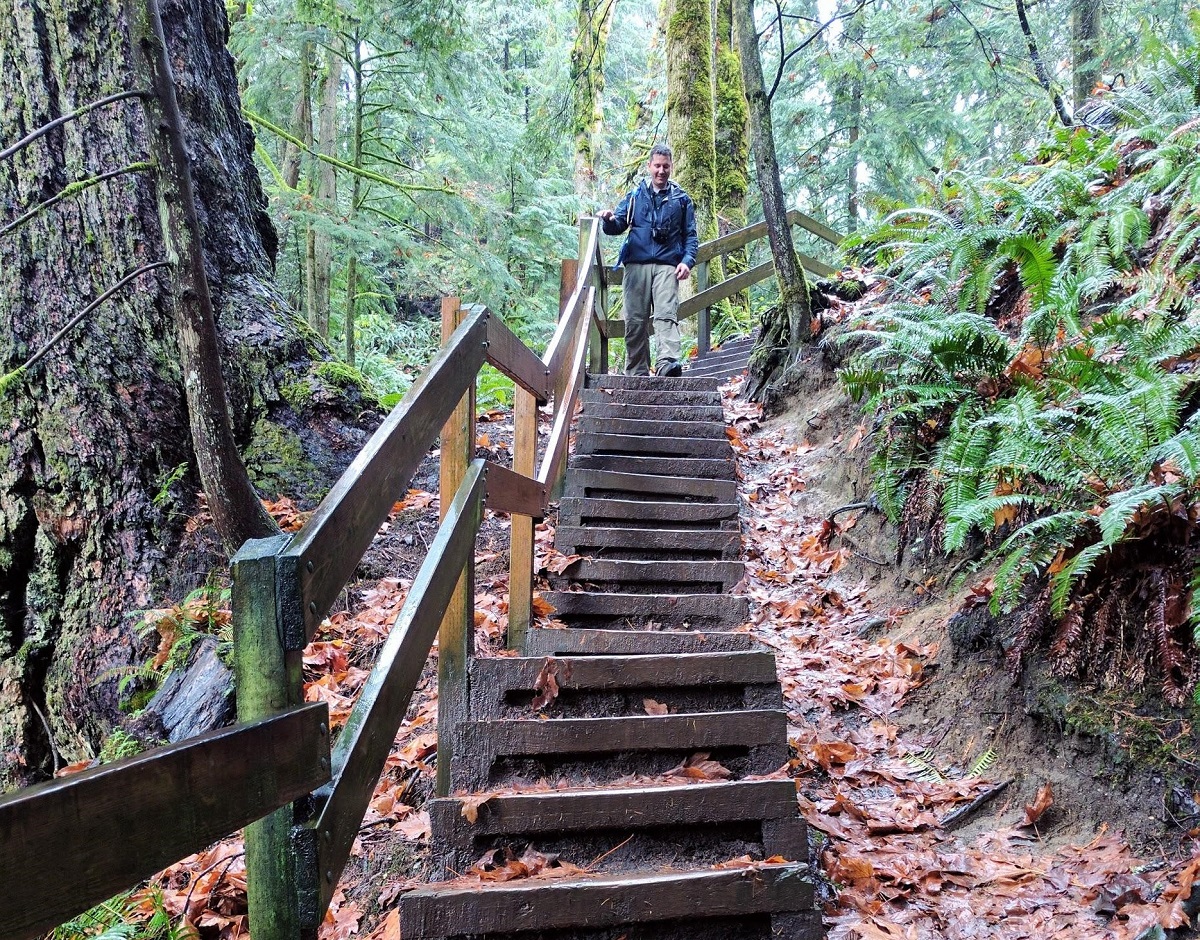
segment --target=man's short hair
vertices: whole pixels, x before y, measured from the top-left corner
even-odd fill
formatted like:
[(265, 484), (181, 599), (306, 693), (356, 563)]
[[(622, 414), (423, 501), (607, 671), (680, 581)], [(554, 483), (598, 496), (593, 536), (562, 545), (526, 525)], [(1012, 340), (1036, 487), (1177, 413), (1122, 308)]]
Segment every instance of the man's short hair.
[(652, 160), (657, 155), (665, 156), (669, 161), (673, 162), (673, 153), (669, 145), (662, 143), (656, 143), (651, 149), (648, 160)]

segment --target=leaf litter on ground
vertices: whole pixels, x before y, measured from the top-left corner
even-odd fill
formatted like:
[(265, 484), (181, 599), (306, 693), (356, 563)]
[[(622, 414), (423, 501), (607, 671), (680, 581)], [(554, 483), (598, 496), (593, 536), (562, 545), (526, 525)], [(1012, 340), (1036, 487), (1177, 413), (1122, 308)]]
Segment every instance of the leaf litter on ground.
[[(1053, 807), (1053, 790), (1048, 782), (1025, 812), (1009, 807), (997, 827), (967, 842), (946, 831), (941, 820), (997, 785), (986, 776), (938, 774), (925, 780), (912, 756), (924, 752), (929, 742), (908, 740), (895, 718), (910, 693), (928, 680), (925, 667), (937, 648), (861, 636), (857, 626), (881, 615), (884, 624), (903, 612), (873, 612), (869, 589), (839, 579), (848, 552), (835, 546), (838, 523), (800, 507), (807, 484), (798, 469), (799, 459), (814, 449), (807, 441), (794, 439), (792, 429), (764, 423), (756, 406), (738, 399), (738, 385), (725, 386), (726, 411), (741, 476), (742, 524), (748, 575), (740, 590), (753, 601), (752, 632), (775, 651), (790, 720), (789, 739), (795, 751), (787, 771), (796, 778), (800, 811), (811, 826), (828, 838), (819, 856), (826, 877), (837, 889), (825, 907), (829, 940), (1021, 940), (1054, 936), (1112, 940), (1148, 940), (1156, 930), (1177, 928), (1187, 922), (1187, 905), (1200, 864), (1194, 842), (1191, 860), (1145, 864), (1118, 833), (1103, 829), (1087, 843), (1050, 850), (1039, 843), (1034, 825)], [(858, 444), (863, 435), (856, 433), (842, 450)]]

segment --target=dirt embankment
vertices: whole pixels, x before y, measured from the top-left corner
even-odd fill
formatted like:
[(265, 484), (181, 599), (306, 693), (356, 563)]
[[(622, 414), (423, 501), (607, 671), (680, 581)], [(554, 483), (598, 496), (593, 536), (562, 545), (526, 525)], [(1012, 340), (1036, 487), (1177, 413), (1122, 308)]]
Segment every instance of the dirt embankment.
[(1193, 795), (1200, 781), (1200, 759), (1194, 727), (1195, 710), (1170, 710), (1154, 694), (1092, 688), (1054, 678), (1042, 664), (1031, 660), (1015, 681), (1006, 670), (1003, 654), (1016, 631), (1018, 616), (992, 617), (985, 603), (971, 608), (971, 587), (985, 579), (987, 571), (966, 576), (972, 559), (946, 558), (937, 546), (920, 538), (901, 546), (894, 526), (872, 508), (870, 479), (871, 420), (841, 390), (834, 370), (819, 350), (813, 350), (809, 364), (783, 393), (784, 409), (763, 423), (801, 446), (795, 452), (795, 473), (805, 484), (795, 501), (798, 511), (837, 523), (830, 544), (848, 551), (836, 580), (861, 592), (876, 616), (857, 625), (859, 635), (936, 651), (925, 667), (925, 679), (895, 718), (902, 732), (935, 769), (966, 768), (984, 754), (988, 778), (1012, 782), (1000, 796), (979, 809), (958, 832), (965, 839), (1012, 822), (1049, 782), (1055, 799), (1036, 831), (1043, 848), (1088, 841), (1103, 827), (1123, 833), (1134, 849), (1148, 856), (1171, 857), (1190, 850), (1185, 833), (1199, 824)]

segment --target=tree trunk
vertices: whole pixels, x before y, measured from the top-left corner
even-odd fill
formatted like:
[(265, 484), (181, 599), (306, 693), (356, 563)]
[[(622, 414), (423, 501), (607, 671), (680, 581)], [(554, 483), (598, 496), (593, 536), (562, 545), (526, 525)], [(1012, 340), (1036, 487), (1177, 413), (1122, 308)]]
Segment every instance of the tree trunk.
[[(352, 163), (356, 169), (362, 169), (364, 104), (363, 99), (363, 66), (361, 50), (361, 40), (355, 35), (351, 45), (352, 53), (350, 61), (353, 84), (353, 98)], [(355, 340), (358, 280), (357, 254), (352, 252), (347, 264), (346, 285), (346, 301), (344, 319), (345, 362), (354, 367), (356, 356)], [(352, 176), (350, 205), (347, 220), (352, 226), (356, 218), (361, 198), (361, 176), (355, 172)]]
[(1015, 0), (1015, 7), (1020, 27), (1025, 40), (1038, 83), (1050, 97), (1056, 113), (1064, 126), (1072, 126), (1071, 116), (1067, 113), (1065, 105), (1058, 90), (1054, 85), (1040, 53), (1037, 43), (1028, 20), (1026, 6), (1023, 0)]
[[(751, 142), (770, 246), (780, 290), (780, 303), (776, 314), (786, 325), (786, 330), (770, 329), (764, 317), (762, 333), (751, 355), (751, 392), (756, 398), (781, 370), (791, 363), (812, 337), (812, 307), (808, 285), (794, 247), (776, 153), (769, 101), (766, 95), (753, 11), (753, 0), (733, 0), (734, 29), (749, 107)], [(767, 342), (772, 333), (786, 341)]]
[[(0, 394), (0, 789), (44, 776), (58, 761), (91, 757), (120, 715), (117, 686), (123, 673), (148, 655), (130, 613), (180, 599), (222, 559), (182, 524), (195, 505), (197, 482), (176, 333), (172, 325), (173, 277), (158, 273), (113, 296), (17, 383)], [(332, 449), (311, 432), (331, 416), (299, 413), (289, 405), (288, 387), (319, 381), (311, 350), (290, 321), (284, 299), (271, 284), (275, 237), (252, 158), (253, 135), (241, 116), (233, 61), (225, 49), (226, 11), (218, 0), (169, 0), (162, 9), (204, 238), (204, 261), (216, 316), (232, 427), (256, 484), (312, 498), (339, 468)], [(17, 366), (89, 302), (129, 271), (165, 257), (154, 176), (134, 173), (77, 194), (0, 241), (0, 373)], [(0, 32), (0, 140), (9, 142), (82, 105), (136, 84), (131, 76), (126, 13), (121, 0), (59, 3), (0, 1), (0, 13), (11, 27)], [(149, 149), (143, 109), (132, 100), (104, 106), (55, 130), (0, 165), (0, 211), (11, 214), (80, 179), (146, 159)], [(333, 416), (335, 446), (353, 452), (364, 433), (340, 420), (356, 403)]]
[(595, 160), (603, 124), (604, 58), (616, 0), (579, 0), (576, 38), (571, 55), (571, 69), (575, 163), (574, 178), (576, 194), (586, 198), (593, 197), (596, 192)]
[(1101, 66), (1099, 45), (1102, 11), (1096, 0), (1072, 0), (1071, 18), (1072, 24), (1073, 109), (1076, 113), (1091, 95), (1101, 76)]
[[(293, 110), (290, 128), (294, 136), (307, 144), (311, 144), (312, 134), (311, 88), (312, 84), (312, 41), (306, 40), (301, 43), (298, 94)], [(286, 185), (291, 189), (296, 189), (299, 182), (301, 165), (305, 156), (300, 147), (286, 140), (283, 146), (283, 157), (281, 163), (281, 174)]]
[(709, 0), (669, 0), (665, 8), (667, 20), (668, 136), (675, 156), (674, 178), (689, 194), (695, 202), (698, 234), (702, 242), (716, 237), (716, 219), (714, 209), (716, 186), (716, 161), (711, 61), (711, 23)]
[[(333, 241), (329, 226), (337, 213), (337, 183), (336, 168), (327, 161), (320, 161), (317, 167), (317, 204), (327, 216), (326, 222), (313, 233), (312, 256), (313, 268), (312, 279), (313, 301), (310, 317), (310, 325), (322, 338), (329, 339), (333, 246)], [(327, 54), (327, 68), (322, 82), (318, 117), (320, 154), (331, 157), (337, 157), (337, 111), (342, 61), (336, 52), (329, 50)]]
[[(744, 227), (748, 224), (749, 159), (748, 110), (739, 58), (733, 39), (732, 16), (732, 0), (714, 0), (714, 27), (715, 157), (716, 185), (715, 206), (719, 236)], [(747, 249), (741, 248), (725, 256), (723, 275), (728, 278), (746, 271), (749, 267)], [(750, 322), (749, 292), (742, 292), (729, 299), (733, 317), (740, 323)]]

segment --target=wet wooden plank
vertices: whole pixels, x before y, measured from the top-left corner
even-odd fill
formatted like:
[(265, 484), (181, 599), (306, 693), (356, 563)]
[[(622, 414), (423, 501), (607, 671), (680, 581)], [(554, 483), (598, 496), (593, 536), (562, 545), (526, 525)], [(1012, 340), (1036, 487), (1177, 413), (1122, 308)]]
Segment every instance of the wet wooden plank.
[[(739, 508), (736, 503), (666, 502), (570, 497), (565, 497), (559, 504), (559, 525), (579, 525), (581, 519), (588, 519), (593, 523), (599, 520), (619, 520), (642, 521), (648, 524), (659, 522), (701, 523), (706, 522), (716, 524), (738, 518)], [(681, 577), (685, 572), (681, 569), (672, 573), (671, 577)]]
[[(649, 388), (629, 389), (598, 388), (590, 385), (581, 395), (581, 400), (585, 403), (610, 403), (676, 405), (699, 405), (721, 407), (720, 393), (714, 389), (684, 390), (673, 390)], [(589, 383), (594, 382), (597, 377), (589, 375)], [(663, 379), (662, 381), (675, 381)]]
[(298, 707), (271, 718), (221, 729), (105, 766), (0, 796), (0, 936), (17, 940), (38, 935), (268, 813), (320, 787), (329, 779), (328, 708), (321, 703)]
[[(585, 471), (604, 471), (643, 476), (648, 479), (715, 480), (732, 484), (735, 477), (735, 467), (731, 449), (727, 456), (722, 458), (697, 458), (675, 457), (671, 458), (637, 455), (600, 455), (578, 454), (573, 457), (570, 465), (575, 474)], [(690, 495), (679, 486), (657, 491), (677, 492), (681, 495)], [(736, 501), (736, 487), (731, 497), (721, 501), (730, 502)]]
[(716, 392), (719, 384), (708, 379), (668, 378), (653, 376), (633, 376), (613, 374), (590, 377), (589, 386), (593, 388), (630, 391)]
[(634, 656), (700, 652), (760, 650), (762, 646), (750, 634), (734, 632), (666, 630), (654, 631), (581, 628), (564, 629), (531, 629), (526, 635), (524, 649), (526, 655), (546, 656), (591, 655), (613, 655)]
[(578, 434), (597, 433), (616, 435), (643, 435), (659, 437), (728, 440), (724, 421), (666, 420), (651, 418), (617, 417), (600, 417), (585, 411), (578, 422)]
[(745, 567), (741, 561), (650, 561), (589, 559), (585, 558), (570, 565), (561, 573), (564, 579), (580, 581), (639, 583), (651, 582), (674, 583), (683, 587), (695, 583), (713, 583), (722, 585), (722, 591), (728, 591), (744, 577)]
[(526, 390), (533, 393), (541, 403), (548, 401), (552, 393), (549, 370), (539, 357), (517, 337), (499, 316), (489, 311), (487, 322), (487, 361), (493, 366)]
[(623, 454), (627, 453), (659, 456), (668, 455), (677, 455), (690, 458), (705, 458), (720, 459), (732, 453), (729, 441), (723, 436), (718, 439), (710, 439), (690, 437), (658, 437), (590, 432), (579, 435), (576, 444), (576, 454), (614, 453)]
[(813, 889), (800, 865), (776, 865), (753, 869), (644, 874), (549, 880), (528, 879), (496, 885), (473, 885), (463, 888), (430, 886), (401, 896), (400, 931), (405, 940), (473, 934), (564, 929), (584, 925), (592, 928), (650, 922), (806, 910), (813, 906)]
[[(710, 783), (669, 786), (636, 787), (496, 795), (480, 806), (476, 824), (466, 824), (473, 835), (516, 834), (604, 829), (627, 829), (694, 824), (714, 825), (723, 823), (795, 817), (797, 810), (795, 781), (785, 779)], [(461, 817), (462, 800), (451, 798), (431, 801), (427, 806), (436, 825), (441, 817)]]
[(545, 516), (547, 501), (547, 488), (545, 484), (492, 462), (487, 462), (486, 506), (494, 511), (527, 516), (539, 520)]
[(495, 757), (578, 754), (603, 754), (668, 750), (672, 751), (726, 747), (748, 747), (786, 742), (787, 713), (777, 710), (762, 709), (726, 712), (710, 712), (655, 716), (627, 716), (616, 718), (567, 718), (544, 721), (533, 719), (502, 719), (477, 723), (468, 728), (477, 744)]
[(612, 400), (610, 396), (603, 396), (605, 400), (584, 402), (583, 417), (614, 418), (665, 421), (715, 421), (724, 423), (723, 409), (716, 405), (673, 405), (663, 404), (653, 405), (630, 403)]
[[(482, 484), (482, 461), (473, 462), (415, 578), (407, 598), (332, 752), (335, 781), (330, 795), (317, 820), (308, 828), (317, 846), (320, 872), (333, 872), (334, 880), (321, 879), (322, 895), (318, 918), (324, 913), (352, 847), (394, 739), (423, 668), (464, 565), (472, 563), (474, 542), (481, 516)], [(438, 747), (444, 760), (451, 747)]]
[[(557, 682), (560, 689), (587, 690), (611, 690), (631, 688), (672, 688), (713, 685), (774, 684), (777, 680), (774, 656), (767, 651), (747, 651), (657, 655), (633, 657), (615, 656), (558, 657)], [(550, 657), (476, 659), (472, 664), (472, 679), (480, 682), (480, 693), (491, 698), (509, 691), (531, 691)]]
[(558, 619), (577, 617), (609, 617), (634, 623), (653, 621), (662, 623), (698, 626), (711, 625), (730, 627), (739, 625), (748, 619), (748, 599), (744, 596), (701, 594), (640, 594), (565, 592), (543, 591), (542, 597), (544, 601), (554, 607)]
[(556, 531), (556, 543), (561, 551), (566, 548), (579, 549), (616, 548), (690, 551), (727, 552), (736, 553), (740, 548), (740, 533), (736, 531), (645, 529), (560, 526)]

